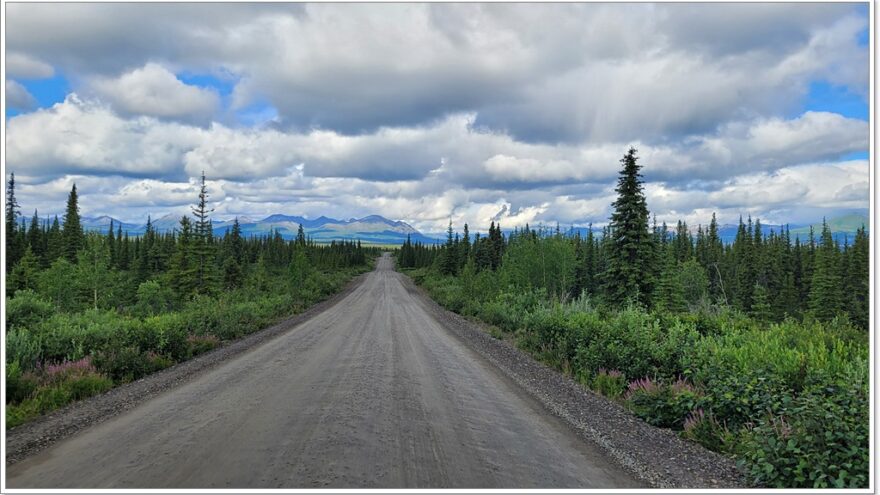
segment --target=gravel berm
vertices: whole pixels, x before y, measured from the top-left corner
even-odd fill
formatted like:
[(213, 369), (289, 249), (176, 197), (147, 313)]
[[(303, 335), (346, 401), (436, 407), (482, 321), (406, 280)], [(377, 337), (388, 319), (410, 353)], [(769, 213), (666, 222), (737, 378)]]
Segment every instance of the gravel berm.
[(406, 277), (405, 287), (418, 298), (429, 313), (471, 348), (495, 365), (548, 409), (571, 427), (584, 439), (601, 447), (610, 457), (637, 477), (655, 488), (745, 488), (749, 486), (733, 459), (708, 450), (698, 444), (681, 439), (671, 430), (654, 427), (640, 420), (622, 406), (585, 388), (567, 376), (537, 361), (525, 352), (491, 335), (484, 324), (471, 321), (444, 308), (430, 298), (426, 291)]
[(368, 272), (352, 278), (339, 292), (299, 313), (276, 324), (248, 335), (205, 353), (135, 381), (114, 388), (103, 394), (73, 403), (29, 422), (6, 431), (6, 465), (10, 466), (82, 430), (125, 412), (165, 391), (178, 386), (246, 351), (273, 338), (310, 319), (341, 301), (363, 282)]

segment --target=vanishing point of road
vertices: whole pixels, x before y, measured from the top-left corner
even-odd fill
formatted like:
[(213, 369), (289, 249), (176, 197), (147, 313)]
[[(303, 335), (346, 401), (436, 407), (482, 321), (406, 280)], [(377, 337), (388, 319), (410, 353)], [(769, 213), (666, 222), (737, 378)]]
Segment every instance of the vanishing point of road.
[(14, 488), (372, 488), (383, 487), (455, 488), (518, 487), (593, 488), (633, 487), (642, 485), (602, 454), (600, 449), (584, 441), (499, 370), (457, 338), (426, 310), (428, 303), (420, 293), (408, 289), (403, 275), (394, 271), (392, 259), (386, 254), (352, 292), (319, 315), (175, 388), (8, 467), (7, 486)]

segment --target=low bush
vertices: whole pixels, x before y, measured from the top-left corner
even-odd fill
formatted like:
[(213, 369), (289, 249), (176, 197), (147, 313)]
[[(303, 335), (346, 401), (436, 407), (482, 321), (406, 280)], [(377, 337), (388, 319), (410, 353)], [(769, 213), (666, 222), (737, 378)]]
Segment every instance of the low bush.
[(191, 335), (187, 337), (188, 351), (188, 356), (195, 356), (211, 350), (219, 346), (220, 340), (216, 336), (210, 335)]
[(7, 299), (6, 310), (6, 315), (7, 331), (32, 328), (40, 322), (48, 318), (54, 313), (56, 309), (50, 301), (44, 299), (34, 292), (30, 290), (16, 292), (13, 298)]
[(700, 444), (709, 449), (718, 452), (730, 452), (735, 444), (735, 440), (734, 436), (727, 428), (720, 424), (711, 412), (707, 414), (702, 408), (698, 408), (690, 412), (683, 423), (682, 437)]
[(621, 396), (627, 387), (626, 379), (620, 371), (616, 370), (607, 371), (601, 368), (592, 382), (592, 389), (597, 392), (607, 397), (614, 398)]

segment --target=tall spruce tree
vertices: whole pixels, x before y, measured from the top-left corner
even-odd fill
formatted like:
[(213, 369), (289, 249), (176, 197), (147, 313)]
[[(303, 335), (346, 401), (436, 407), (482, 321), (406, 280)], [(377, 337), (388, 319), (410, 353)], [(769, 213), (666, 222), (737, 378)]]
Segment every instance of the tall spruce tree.
[(69, 194), (62, 230), (62, 234), (64, 249), (64, 256), (72, 263), (77, 262), (77, 253), (82, 248), (84, 240), (84, 235), (80, 220), (77, 191), (76, 184), (73, 184), (72, 190)]
[(821, 243), (817, 250), (816, 255), (809, 298), (809, 307), (814, 316), (821, 320), (829, 320), (838, 314), (842, 307), (841, 282), (837, 265), (839, 252), (827, 223), (823, 218), (823, 224), (821, 236)]
[(857, 232), (850, 252), (847, 282), (848, 282), (848, 308), (853, 322), (867, 330), (869, 325), (870, 283), (870, 245), (864, 224)]
[(11, 173), (10, 178), (7, 184), (6, 195), (5, 213), (6, 245), (6, 270), (7, 274), (16, 265), (23, 255), (22, 243), (19, 236), (18, 223), (18, 218), (20, 214), (19, 205), (15, 196), (15, 174)]
[(212, 222), (209, 215), (214, 210), (208, 207), (207, 202), (208, 194), (206, 184), (206, 177), (203, 171), (200, 180), (200, 188), (198, 204), (191, 209), (196, 220), (193, 227), (193, 250), (196, 260), (196, 282), (197, 292), (204, 294), (212, 293), (215, 288), (217, 279), (215, 266)]
[(198, 291), (198, 261), (195, 251), (192, 224), (188, 216), (185, 215), (181, 218), (176, 250), (171, 259), (168, 274), (172, 288), (181, 298), (189, 298)]
[(649, 216), (640, 171), (642, 167), (638, 164), (637, 149), (631, 148), (621, 161), (623, 165), (616, 189), (618, 197), (612, 205), (614, 210), (611, 217), (610, 228), (611, 237), (608, 268), (606, 274), (606, 294), (611, 303), (621, 305), (633, 300), (648, 305), (653, 286), (651, 261), (654, 257), (654, 247), (648, 225)]
[(674, 313), (684, 312), (687, 308), (685, 294), (685, 288), (682, 282), (680, 265), (676, 258), (677, 255), (674, 249), (668, 249), (665, 257), (663, 269), (653, 297), (654, 306), (658, 309)]
[(447, 241), (444, 248), (444, 252), (441, 267), (441, 272), (446, 275), (455, 275), (458, 267), (458, 261), (454, 233), (451, 220), (450, 220), (448, 225), (447, 234)]

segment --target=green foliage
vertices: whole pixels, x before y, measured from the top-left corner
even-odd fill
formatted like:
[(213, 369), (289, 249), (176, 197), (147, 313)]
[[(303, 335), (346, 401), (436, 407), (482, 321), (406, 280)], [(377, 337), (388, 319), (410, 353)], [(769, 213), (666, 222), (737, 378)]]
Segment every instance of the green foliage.
[(148, 374), (166, 367), (164, 362), (159, 360), (135, 346), (128, 346), (120, 348), (109, 349), (97, 352), (94, 358), (94, 363), (98, 370), (109, 376), (117, 383), (123, 383), (136, 380)]
[(75, 184), (74, 184), (68, 198), (66, 210), (64, 217), (63, 227), (61, 233), (63, 241), (63, 253), (69, 262), (74, 263), (77, 261), (77, 255), (83, 244), (84, 240), (84, 234), (81, 226), (79, 213), (77, 189)]
[(150, 280), (139, 284), (137, 291), (137, 302), (133, 309), (134, 313), (141, 316), (150, 316), (162, 313), (171, 310), (174, 298), (173, 292), (168, 288), (163, 286), (161, 282), (157, 280)]
[(7, 392), (6, 396), (7, 408), (7, 427), (14, 427), (36, 416), (61, 407), (72, 401), (79, 400), (105, 391), (112, 387), (112, 381), (98, 372), (87, 358), (76, 362), (67, 361), (47, 366), (36, 371), (22, 372), (16, 361), (7, 365)]
[(76, 267), (65, 258), (59, 258), (52, 262), (48, 269), (44, 270), (39, 274), (38, 281), (38, 293), (51, 301), (57, 307), (59, 311), (68, 312), (78, 311), (84, 308), (80, 301), (76, 290), (72, 290), (70, 282), (76, 279)]
[(7, 364), (5, 371), (6, 381), (6, 397), (5, 399), (7, 404), (20, 402), (31, 396), (37, 388), (39, 384), (36, 376), (32, 373), (27, 373), (23, 372), (18, 360), (13, 360)]
[(685, 287), (681, 275), (681, 269), (679, 263), (675, 260), (673, 251), (670, 250), (654, 294), (653, 301), (657, 309), (674, 313), (679, 313), (684, 312), (687, 308), (687, 301), (685, 297)]
[(713, 451), (729, 453), (735, 444), (736, 440), (734, 435), (716, 419), (712, 413), (705, 413), (702, 408), (697, 408), (688, 415), (683, 424), (682, 437), (700, 444)]
[(31, 290), (17, 291), (14, 298), (7, 299), (6, 310), (6, 315), (7, 331), (28, 328), (32, 328), (38, 323), (49, 317), (55, 312), (55, 308), (52, 303), (44, 299)]
[(560, 297), (569, 295), (574, 284), (575, 264), (575, 246), (567, 239), (556, 235), (543, 238), (529, 236), (516, 236), (507, 246), (501, 267), (501, 277), (505, 284), (519, 290), (545, 289), (549, 295)]
[(641, 167), (637, 162), (636, 150), (632, 147), (621, 161), (623, 165), (616, 189), (618, 197), (612, 205), (613, 209), (610, 226), (611, 238), (608, 265), (605, 282), (608, 300), (618, 305), (623, 305), (629, 302), (648, 303), (653, 289), (652, 265), (654, 254), (654, 245), (648, 230), (648, 211), (640, 171)]
[(192, 335), (187, 338), (188, 350), (188, 354), (193, 356), (207, 352), (219, 346), (220, 341), (216, 336), (210, 335), (204, 335), (200, 336), (196, 335)]
[(758, 419), (757, 424), (743, 435), (739, 449), (739, 455), (746, 470), (758, 485), (780, 488), (857, 488), (867, 486), (869, 467), (868, 451), (869, 445), (869, 423), (866, 389), (860, 393), (847, 387), (837, 393), (830, 391), (821, 394), (813, 393), (798, 397), (777, 413), (766, 415)]
[(37, 288), (37, 277), (39, 269), (39, 264), (38, 259), (31, 250), (29, 245), (25, 250), (24, 254), (11, 273), (8, 280), (7, 293), (14, 293), (18, 291), (31, 290)]
[(7, 330), (5, 337), (5, 347), (7, 363), (17, 363), (22, 369), (32, 369), (43, 358), (42, 340), (39, 336), (24, 328), (16, 329)]
[(683, 297), (688, 306), (692, 308), (698, 306), (702, 301), (707, 300), (709, 293), (709, 279), (705, 268), (695, 259), (691, 258), (680, 265), (680, 269), (679, 280), (681, 284)]
[(592, 389), (597, 392), (607, 397), (614, 398), (621, 396), (626, 389), (627, 385), (626, 379), (623, 374), (616, 370), (607, 371), (601, 368), (592, 381)]
[(691, 385), (683, 380), (678, 380), (671, 385), (646, 378), (630, 382), (626, 398), (634, 413), (650, 424), (661, 427), (681, 429), (687, 419), (690, 412), (697, 408), (702, 398), (700, 393)]

